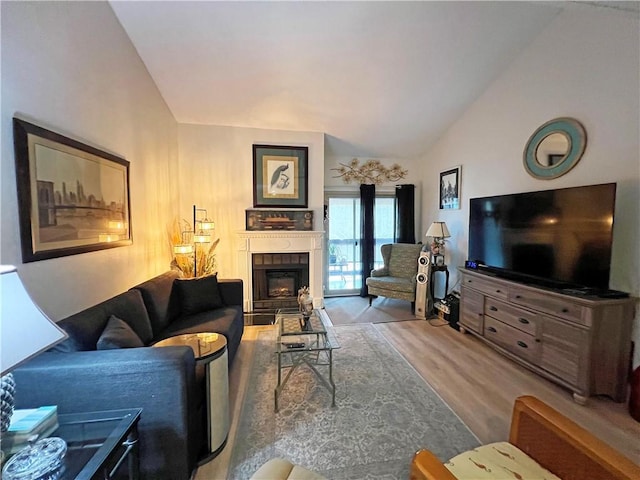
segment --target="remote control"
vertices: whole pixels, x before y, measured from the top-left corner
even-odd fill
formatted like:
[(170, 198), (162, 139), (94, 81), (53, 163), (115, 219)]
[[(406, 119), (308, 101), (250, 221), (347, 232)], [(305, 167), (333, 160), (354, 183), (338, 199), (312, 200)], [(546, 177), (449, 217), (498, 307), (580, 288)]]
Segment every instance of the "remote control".
[(305, 343), (300, 343), (289, 342), (287, 343), (282, 343), (288, 348), (303, 348), (305, 345)]

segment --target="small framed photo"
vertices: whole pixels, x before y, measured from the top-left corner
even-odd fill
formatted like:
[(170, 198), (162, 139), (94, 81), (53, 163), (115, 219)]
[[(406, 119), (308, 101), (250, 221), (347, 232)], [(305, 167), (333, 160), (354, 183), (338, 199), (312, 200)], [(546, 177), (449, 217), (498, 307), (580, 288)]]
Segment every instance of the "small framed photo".
[(308, 203), (308, 147), (253, 145), (254, 207), (306, 208)]
[(461, 166), (457, 166), (453, 168), (440, 173), (439, 202), (439, 209), (460, 209), (461, 179)]
[(445, 260), (444, 255), (439, 254), (435, 254), (433, 257), (433, 264), (436, 266), (442, 266), (445, 264)]

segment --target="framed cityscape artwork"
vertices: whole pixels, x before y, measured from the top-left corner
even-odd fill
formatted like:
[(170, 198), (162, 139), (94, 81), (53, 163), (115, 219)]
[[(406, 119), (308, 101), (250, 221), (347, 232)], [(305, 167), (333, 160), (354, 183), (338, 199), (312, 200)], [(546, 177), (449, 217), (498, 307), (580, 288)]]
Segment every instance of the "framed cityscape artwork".
[(308, 203), (308, 147), (253, 145), (253, 155), (254, 207), (269, 207), (306, 208)]
[(23, 263), (128, 245), (132, 244), (129, 193), (129, 161), (20, 119), (14, 118), (13, 122), (20, 233)]

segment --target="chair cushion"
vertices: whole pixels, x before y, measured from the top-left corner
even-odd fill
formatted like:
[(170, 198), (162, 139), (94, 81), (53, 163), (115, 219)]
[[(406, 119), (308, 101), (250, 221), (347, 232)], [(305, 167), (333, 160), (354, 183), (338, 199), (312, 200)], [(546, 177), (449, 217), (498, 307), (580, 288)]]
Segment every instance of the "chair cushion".
[(417, 271), (418, 259), (423, 245), (419, 244), (407, 244), (397, 243), (392, 245), (388, 266), (390, 276), (399, 277), (410, 278), (415, 276)]
[(366, 279), (366, 285), (369, 287), (378, 288), (394, 292), (415, 293), (416, 282), (413, 277), (409, 279), (401, 277), (393, 277), (389, 276), (387, 277), (370, 277)]
[(97, 350), (105, 350), (123, 348), (130, 348), (143, 347), (144, 345), (138, 336), (126, 322), (115, 316), (112, 314), (103, 332), (97, 342)]
[(504, 479), (551, 480), (560, 480), (559, 478), (541, 466), (534, 460), (519, 449), (507, 442), (497, 442), (479, 447), (462, 453), (454, 457), (445, 464), (446, 468), (460, 480)]
[(274, 458), (262, 465), (254, 474), (251, 478), (251, 480), (325, 480), (325, 477), (299, 466), (281, 458)]
[(216, 309), (224, 306), (218, 286), (217, 275), (211, 275), (192, 279), (176, 279), (174, 283), (180, 302), (182, 315), (191, 315), (210, 310)]

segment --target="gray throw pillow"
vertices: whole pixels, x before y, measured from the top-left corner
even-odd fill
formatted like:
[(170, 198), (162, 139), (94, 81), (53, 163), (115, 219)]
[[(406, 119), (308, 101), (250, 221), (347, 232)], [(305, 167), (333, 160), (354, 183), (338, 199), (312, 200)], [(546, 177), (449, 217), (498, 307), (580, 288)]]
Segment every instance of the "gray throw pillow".
[(181, 313), (188, 315), (210, 310), (224, 306), (218, 286), (217, 275), (211, 275), (193, 279), (178, 279), (174, 280), (174, 288), (176, 288), (180, 301)]
[(143, 347), (144, 345), (141, 340), (128, 324), (121, 319), (113, 315), (111, 315), (107, 324), (97, 343), (97, 350), (103, 350), (125, 348)]

